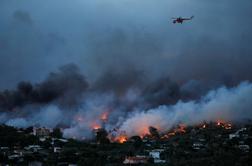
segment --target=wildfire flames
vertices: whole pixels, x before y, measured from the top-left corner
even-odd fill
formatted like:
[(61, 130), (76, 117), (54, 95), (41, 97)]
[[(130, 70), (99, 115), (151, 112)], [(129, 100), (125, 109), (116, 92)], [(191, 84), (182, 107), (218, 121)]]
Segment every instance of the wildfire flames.
[(116, 137), (116, 142), (123, 143), (125, 143), (128, 139), (127, 140), (127, 136), (123, 135), (120, 135), (117, 139)]
[(218, 120), (217, 122), (217, 126), (227, 129), (227, 130), (232, 129), (232, 124), (230, 123), (225, 122), (221, 120)]
[(97, 130), (101, 128), (101, 126), (97, 124), (93, 124), (92, 127), (93, 130)]
[[(160, 135), (159, 139), (168, 139), (176, 135), (181, 134), (185, 134), (187, 131), (187, 126), (184, 124), (180, 124), (175, 127), (171, 129), (167, 132), (163, 133), (161, 132), (159, 127), (155, 128), (156, 127), (153, 127)], [(114, 129), (109, 131), (108, 132), (108, 137), (111, 142), (124, 143), (128, 141), (128, 136), (126, 132), (122, 131), (121, 131), (117, 128)], [(97, 121), (92, 122), (90, 125), (90, 126), (94, 132), (95, 130), (95, 132), (104, 127), (103, 126), (104, 124), (105, 126), (107, 122), (109, 117), (109, 111), (104, 111), (98, 118), (97, 116)], [(143, 133), (139, 135), (142, 139), (147, 138), (145, 137), (152, 139), (154, 138), (149, 130), (149, 128), (150, 126), (141, 125), (143, 126), (137, 126), (139, 127), (138, 129), (139, 133)], [(227, 123), (222, 120), (218, 120), (215, 122), (215, 126), (224, 128), (224, 129), (228, 130), (232, 128), (232, 125), (229, 123)], [(77, 122), (80, 123), (81, 123), (85, 120), (84, 119), (82, 116), (79, 116), (75, 117)], [(203, 129), (207, 129), (209, 126), (209, 124), (205, 123), (199, 125), (199, 128)]]

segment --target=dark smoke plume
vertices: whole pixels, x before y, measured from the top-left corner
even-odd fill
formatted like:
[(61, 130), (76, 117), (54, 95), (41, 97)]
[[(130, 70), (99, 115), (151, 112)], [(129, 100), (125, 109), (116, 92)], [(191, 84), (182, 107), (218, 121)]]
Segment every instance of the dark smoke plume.
[(73, 105), (77, 104), (78, 99), (88, 87), (88, 83), (83, 75), (79, 73), (78, 67), (72, 64), (71, 64), (60, 67), (58, 72), (50, 73), (46, 80), (38, 84), (33, 85), (29, 82), (20, 82), (17, 86), (16, 90), (6, 90), (0, 93), (0, 110), (5, 111), (11, 110), (17, 107), (22, 107), (29, 104), (47, 104), (56, 101), (63, 105)]

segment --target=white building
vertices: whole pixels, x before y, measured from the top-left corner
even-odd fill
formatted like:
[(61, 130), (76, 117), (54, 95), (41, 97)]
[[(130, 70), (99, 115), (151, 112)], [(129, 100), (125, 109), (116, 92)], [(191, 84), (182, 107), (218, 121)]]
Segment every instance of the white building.
[(153, 149), (155, 150), (151, 150), (149, 153), (149, 156), (155, 159), (156, 157), (156, 159), (160, 159), (160, 153), (164, 151), (164, 149)]
[(246, 134), (244, 133), (243, 132), (247, 131), (247, 128), (242, 128), (238, 130), (234, 133), (230, 134), (229, 135), (229, 139), (238, 138), (239, 138), (241, 133), (242, 133), (244, 134), (242, 134), (242, 137), (248, 138), (248, 134)]
[(62, 150), (62, 148), (60, 147), (54, 147), (53, 150), (54, 153), (60, 153)]
[(235, 134), (229, 134), (229, 139), (238, 138), (239, 138), (239, 134), (233, 133)]
[(149, 153), (149, 156), (153, 158), (154, 159), (154, 163), (166, 163), (166, 161), (165, 160), (161, 160), (160, 157), (161, 152), (165, 151), (163, 150), (165, 149), (153, 149), (155, 150), (151, 150)]
[(205, 146), (201, 143), (193, 143), (192, 148), (196, 150), (198, 150), (204, 147)]
[(42, 137), (49, 137), (51, 132), (51, 130), (43, 127), (44, 128), (33, 128), (33, 133), (35, 136)]

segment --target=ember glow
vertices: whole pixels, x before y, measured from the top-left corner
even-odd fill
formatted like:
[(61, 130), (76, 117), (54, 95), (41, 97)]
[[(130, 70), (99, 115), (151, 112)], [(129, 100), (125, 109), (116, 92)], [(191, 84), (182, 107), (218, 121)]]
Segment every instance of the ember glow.
[(228, 130), (232, 129), (232, 124), (228, 122), (226, 122), (222, 120), (218, 120), (216, 123), (217, 126), (224, 128)]
[(116, 142), (123, 143), (125, 143), (127, 140), (127, 136), (121, 135), (116, 139)]
[(124, 143), (128, 140), (128, 138), (127, 134), (123, 131), (121, 131), (115, 128), (116, 129), (114, 129), (111, 131), (109, 131), (108, 138), (109, 138), (111, 142)]
[(183, 134), (187, 133), (186, 132), (187, 126), (184, 124), (180, 124), (178, 125), (176, 126), (178, 127), (175, 127), (169, 131), (164, 133), (161, 133), (162, 137), (161, 135), (161, 139), (168, 139), (176, 135)]
[(91, 127), (93, 130), (97, 130), (101, 128), (101, 126), (99, 124), (93, 123)]
[(217, 126), (221, 126), (223, 123), (223, 121), (219, 120), (217, 120), (216, 124)]
[(103, 112), (100, 117), (101, 120), (105, 122), (109, 119), (108, 118), (109, 112)]

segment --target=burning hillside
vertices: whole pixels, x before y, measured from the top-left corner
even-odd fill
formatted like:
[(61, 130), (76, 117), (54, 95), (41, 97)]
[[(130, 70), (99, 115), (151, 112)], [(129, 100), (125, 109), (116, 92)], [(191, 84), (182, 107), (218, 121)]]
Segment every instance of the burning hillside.
[[(165, 133), (170, 130), (175, 126), (180, 126), (174, 131), (164, 135), (166, 138), (178, 132), (182, 133), (185, 132), (185, 126), (201, 124), (204, 122), (217, 121), (219, 126), (223, 126), (228, 129), (232, 126), (222, 122), (224, 121), (239, 122), (252, 118), (250, 110), (252, 107), (252, 84), (248, 82), (243, 82), (236, 87), (228, 88), (223, 86), (210, 91), (204, 95), (196, 99), (192, 98), (188, 99), (184, 94), (183, 88), (168, 79), (160, 80), (156, 82), (146, 83), (140, 83), (140, 81), (134, 81), (134, 83), (125, 84), (122, 88), (115, 89), (111, 86), (99, 87), (102, 80), (97, 83), (91, 84), (86, 81), (85, 77), (81, 74), (76, 66), (71, 65), (63, 67), (57, 72), (51, 74), (46, 80), (39, 84), (33, 85), (29, 83), (20, 83), (16, 90), (0, 92), (0, 107), (1, 111), (0, 116), (0, 122), (11, 126), (20, 127), (38, 126), (51, 128), (56, 127), (60, 127), (64, 129), (64, 136), (69, 138), (86, 139), (91, 139), (93, 136), (93, 131), (102, 128), (106, 130), (112, 142), (124, 142), (129, 138), (136, 135), (142, 137), (149, 135), (160, 137), (157, 133)], [(122, 85), (114, 85), (119, 87)], [(224, 120), (218, 121), (220, 119)]]
[[(139, 138), (149, 140), (162, 141), (166, 141), (175, 136), (186, 134), (190, 133), (192, 128), (200, 130), (206, 130), (215, 128), (218, 129), (222, 129), (228, 131), (232, 129), (232, 124), (228, 122), (226, 122), (222, 120), (218, 120), (215, 122), (207, 122), (209, 123), (204, 122), (193, 126), (187, 126), (184, 124), (179, 124), (172, 127), (169, 130), (165, 131), (161, 131), (155, 127), (151, 126), (148, 127), (148, 131), (144, 132), (146, 134), (139, 135), (138, 134)], [(131, 141), (131, 137), (124, 131), (120, 131), (119, 129), (115, 129), (108, 131), (105, 130), (99, 126), (99, 127), (94, 126), (93, 131), (97, 137), (97, 133), (106, 131), (105, 137), (109, 139), (110, 141), (111, 142), (116, 143), (114, 142), (120, 143), (124, 143), (128, 141)], [(139, 128), (141, 127), (140, 125)]]

